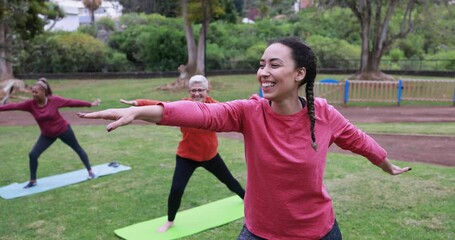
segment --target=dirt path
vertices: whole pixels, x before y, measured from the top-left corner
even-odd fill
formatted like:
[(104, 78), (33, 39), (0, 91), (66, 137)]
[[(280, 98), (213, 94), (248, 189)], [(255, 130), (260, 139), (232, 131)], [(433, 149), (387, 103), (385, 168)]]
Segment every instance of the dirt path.
[[(420, 136), (404, 135), (382, 134), (370, 134), (376, 141), (387, 150), (391, 159), (413, 162), (423, 162), (447, 166), (455, 166), (455, 136)], [(353, 123), (386, 122), (455, 122), (455, 107), (377, 107), (373, 108), (355, 107), (338, 107), (338, 110)], [(0, 126), (15, 125), (32, 125), (37, 124), (29, 113), (14, 111), (12, 112), (0, 112)], [(75, 114), (78, 111), (63, 111), (62, 113), (69, 122), (74, 125), (106, 125), (109, 121), (101, 120), (90, 120), (78, 118)], [(219, 136), (242, 139), (241, 134), (231, 133), (224, 133)], [(351, 153), (341, 149), (333, 145), (329, 151), (339, 153)], [(141, 122), (136, 123), (141, 125)]]

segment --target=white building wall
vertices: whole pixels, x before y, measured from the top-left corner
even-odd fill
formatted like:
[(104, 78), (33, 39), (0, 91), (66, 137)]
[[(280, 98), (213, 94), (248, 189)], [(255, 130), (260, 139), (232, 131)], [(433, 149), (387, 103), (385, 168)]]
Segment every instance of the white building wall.
[[(59, 6), (65, 14), (65, 17), (57, 22), (51, 31), (55, 31), (59, 30), (64, 31), (75, 31), (81, 25), (87, 23), (87, 19), (90, 19), (88, 9), (83, 5), (82, 0), (50, 0), (53, 2), (59, 5)], [(95, 12), (95, 20), (96, 20), (102, 17), (110, 17), (116, 19), (121, 16), (123, 7), (121, 5), (118, 1), (109, 1), (103, 0), (101, 5)], [(51, 27), (52, 23), (50, 23), (44, 27), (47, 31)]]

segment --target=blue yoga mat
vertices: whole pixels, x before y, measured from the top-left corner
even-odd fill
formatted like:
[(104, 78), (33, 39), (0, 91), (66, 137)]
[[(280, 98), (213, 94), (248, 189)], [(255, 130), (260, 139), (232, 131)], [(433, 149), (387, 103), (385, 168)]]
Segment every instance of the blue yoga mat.
[[(86, 169), (82, 169), (80, 170), (74, 171), (52, 176), (37, 179), (38, 184), (31, 188), (26, 189), (22, 188), (29, 182), (18, 183), (14, 183), (0, 188), (0, 196), (5, 199), (10, 199), (27, 196), (65, 186), (85, 181), (87, 181), (88, 173)], [(96, 176), (97, 177), (113, 174), (131, 169), (131, 167), (118, 164), (107, 163), (102, 165), (93, 166), (92, 169)]]

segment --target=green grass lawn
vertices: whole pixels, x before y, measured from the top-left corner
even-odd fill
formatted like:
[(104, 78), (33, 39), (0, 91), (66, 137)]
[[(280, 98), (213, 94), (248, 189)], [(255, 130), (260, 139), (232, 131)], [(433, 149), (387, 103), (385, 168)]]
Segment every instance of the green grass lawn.
[[(118, 239), (112, 231), (126, 226), (166, 215), (168, 194), (174, 167), (176, 147), (181, 137), (180, 129), (151, 125), (137, 125), (120, 128), (110, 133), (105, 132), (105, 126), (73, 126), (76, 136), (89, 155), (92, 165), (115, 161), (131, 166), (132, 170), (30, 196), (9, 200), (0, 199), (0, 240), (47, 239)], [(361, 157), (338, 154), (329, 154), (325, 179), (325, 183), (333, 199), (337, 219), (345, 239), (455, 239), (455, 168), (412, 163), (413, 171), (399, 176), (390, 176)], [(121, 99), (145, 98), (167, 100), (175, 100), (186, 96), (186, 91), (160, 92), (153, 89), (170, 80), (165, 78), (142, 80), (86, 80), (82, 81), (50, 80), (55, 94), (66, 97), (90, 100), (101, 98), (104, 103), (93, 110), (114, 107), (124, 107), (117, 101)], [(16, 182), (25, 182), (28, 178), (28, 154), (39, 133), (38, 126), (0, 126), (0, 187)], [(185, 193), (180, 210), (184, 210), (233, 195), (209, 173), (199, 168), (190, 181)], [(40, 156), (38, 176), (44, 177), (84, 168), (75, 153), (62, 143), (58, 141)], [(258, 91), (254, 74), (234, 76), (211, 77), (213, 89), (211, 96), (221, 101), (245, 98)], [(219, 152), (236, 178), (244, 185), (246, 178), (246, 172), (243, 153), (243, 144), (237, 140), (220, 138)], [(243, 223), (241, 219), (232, 223), (186, 238), (191, 239), (236, 239)], [(402, 123), (394, 132), (429, 134), (442, 134), (453, 131), (453, 124), (412, 124)], [(369, 124), (358, 126), (368, 132), (387, 132), (391, 124)], [(405, 162), (393, 161), (398, 165), (405, 166)]]
[[(174, 80), (174, 78), (155, 78), (153, 79), (125, 79), (103, 80), (57, 80), (51, 79), (49, 82), (55, 94), (70, 98), (76, 98), (91, 101), (99, 97), (102, 101), (102, 105), (94, 109), (102, 109), (116, 107), (124, 107), (125, 105), (119, 103), (119, 98), (130, 99), (143, 98), (163, 100), (164, 101), (174, 101), (188, 96), (187, 90), (165, 91), (158, 91), (156, 88)], [(211, 90), (210, 95), (219, 101), (225, 101), (249, 98), (253, 93), (258, 93), (259, 87), (255, 74), (247, 75), (212, 76), (208, 77), (211, 85)], [(442, 102), (418, 102), (402, 101), (402, 105), (450, 106), (452, 103)], [(390, 103), (370, 102), (366, 103), (358, 102), (350, 102), (348, 106), (396, 106), (396, 103)], [(332, 79), (343, 80), (350, 76), (342, 74), (335, 75), (321, 74), (317, 76), (316, 81), (324, 79)], [(451, 78), (418, 77), (410, 77), (408, 78), (429, 79), (449, 79)], [(27, 80), (26, 84), (33, 84), (36, 80)], [(397, 79), (401, 76), (395, 76)]]
[[(174, 166), (176, 146), (180, 138), (179, 129), (149, 125), (136, 125), (122, 128), (107, 134), (103, 126), (73, 126), (75, 133), (90, 157), (93, 165), (114, 161), (130, 166), (132, 170), (30, 196), (9, 200), (0, 199), (2, 218), (0, 225), (0, 239), (116, 239), (113, 230), (133, 224), (166, 215), (166, 202)], [(455, 208), (455, 170), (451, 168), (415, 163), (411, 172), (400, 176), (389, 176), (361, 157), (331, 153), (328, 160), (325, 183), (334, 200), (335, 211), (342, 231), (346, 239), (410, 239), (454, 239), (455, 222), (453, 215)], [(0, 127), (0, 149), (2, 160), (0, 171), (0, 186), (26, 181), (28, 177), (28, 154), (38, 134), (37, 126), (20, 127)], [(233, 195), (207, 171), (198, 168), (188, 186), (183, 199), (181, 211)], [(84, 168), (75, 154), (61, 142), (57, 142), (40, 157), (39, 176), (43, 177)], [(246, 177), (242, 143), (236, 140), (220, 138), (220, 153), (236, 178), (244, 185)], [(241, 229), (242, 219), (232, 223), (192, 236), (186, 239), (235, 239)], [(395, 162), (401, 166), (408, 165), (403, 162)]]
[(371, 133), (401, 134), (416, 135), (430, 135), (451, 136), (455, 136), (455, 123), (451, 122), (437, 123), (405, 123), (399, 122), (401, 123), (360, 123), (354, 124), (359, 128), (366, 132)]

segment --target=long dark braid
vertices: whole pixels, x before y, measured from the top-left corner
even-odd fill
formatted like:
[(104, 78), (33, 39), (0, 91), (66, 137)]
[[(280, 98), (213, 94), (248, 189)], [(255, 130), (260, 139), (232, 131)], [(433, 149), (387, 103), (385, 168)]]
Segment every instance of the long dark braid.
[(312, 141), (312, 147), (316, 152), (318, 146), (317, 146), (315, 134), (314, 130), (315, 126), (316, 119), (315, 118), (314, 97), (314, 93), (313, 89), (314, 85), (314, 81), (312, 81), (306, 83), (306, 87), (305, 89), (307, 101), (308, 110), (308, 114), (310, 119), (310, 130)]
[(275, 43), (279, 43), (284, 45), (288, 47), (292, 50), (292, 56), (295, 62), (297, 68), (302, 68), (302, 67), (306, 69), (306, 74), (303, 81), (301, 81), (299, 87), (300, 87), (306, 84), (305, 90), (309, 117), (310, 121), (310, 131), (312, 142), (312, 147), (316, 152), (318, 146), (316, 142), (315, 129), (316, 117), (315, 119), (314, 96), (314, 82), (316, 77), (317, 71), (317, 59), (311, 48), (306, 45), (295, 38), (286, 38), (272, 42)]

